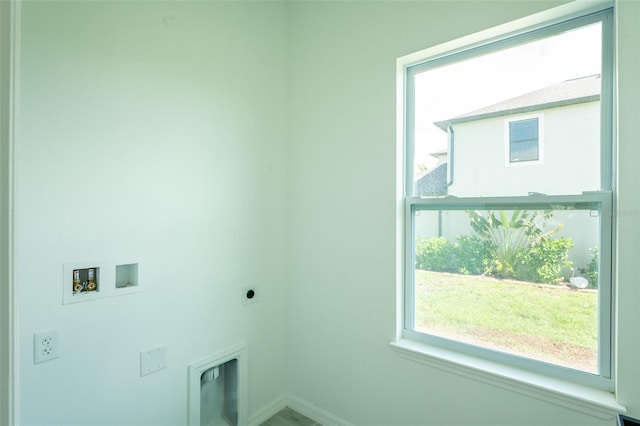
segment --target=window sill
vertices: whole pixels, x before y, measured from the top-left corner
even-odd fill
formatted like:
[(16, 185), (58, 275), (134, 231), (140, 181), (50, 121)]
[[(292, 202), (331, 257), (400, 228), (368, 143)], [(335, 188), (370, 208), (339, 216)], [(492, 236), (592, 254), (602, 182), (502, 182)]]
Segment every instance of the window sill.
[(391, 347), (404, 358), (475, 380), (479, 381), (527, 396), (604, 419), (612, 418), (618, 413), (626, 413), (626, 408), (618, 403), (613, 393), (522, 370), (471, 356), (405, 339), (401, 339), (390, 343)]

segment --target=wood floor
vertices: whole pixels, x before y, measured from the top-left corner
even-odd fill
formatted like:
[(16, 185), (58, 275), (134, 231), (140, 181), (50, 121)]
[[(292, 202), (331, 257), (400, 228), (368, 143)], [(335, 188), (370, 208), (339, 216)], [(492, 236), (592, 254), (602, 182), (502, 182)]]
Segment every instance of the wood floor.
[(314, 421), (291, 409), (287, 407), (276, 414), (260, 425), (263, 426), (322, 426), (321, 424)]

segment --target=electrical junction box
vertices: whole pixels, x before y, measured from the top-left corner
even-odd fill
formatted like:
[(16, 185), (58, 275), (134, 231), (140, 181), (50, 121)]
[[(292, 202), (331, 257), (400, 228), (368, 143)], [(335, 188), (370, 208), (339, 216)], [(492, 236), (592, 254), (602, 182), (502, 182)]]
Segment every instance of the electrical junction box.
[(140, 353), (140, 376), (142, 377), (155, 372), (166, 368), (166, 346), (160, 346), (155, 348), (144, 351)]

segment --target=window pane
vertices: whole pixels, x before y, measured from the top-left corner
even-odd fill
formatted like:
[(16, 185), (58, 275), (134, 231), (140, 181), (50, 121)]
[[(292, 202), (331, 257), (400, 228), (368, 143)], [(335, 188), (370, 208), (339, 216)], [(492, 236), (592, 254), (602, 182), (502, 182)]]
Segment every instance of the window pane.
[[(409, 195), (435, 196), (450, 195), (465, 197), (525, 195), (531, 192), (550, 194), (578, 194), (601, 189), (600, 172), (600, 155), (601, 30), (602, 24), (598, 22), (552, 36), (480, 56), (466, 58), (443, 65), (420, 64), (410, 73), (413, 104), (411, 130), (413, 168)], [(540, 160), (529, 167), (509, 167), (512, 162)], [(531, 115), (544, 116), (544, 120), (530, 119)], [(518, 124), (505, 127), (505, 121)]]
[(533, 161), (538, 160), (538, 139), (532, 140), (524, 140), (510, 143), (510, 162)]
[(538, 118), (533, 119), (514, 121), (509, 123), (509, 129), (510, 133), (509, 138), (511, 142), (515, 142), (527, 140), (538, 140)]
[(415, 256), (414, 321), (413, 330), (444, 338), (593, 373), (598, 373), (598, 247), (600, 235), (600, 210), (575, 210), (559, 207), (551, 211), (528, 210), (489, 211), (485, 210), (423, 210), (414, 212)]

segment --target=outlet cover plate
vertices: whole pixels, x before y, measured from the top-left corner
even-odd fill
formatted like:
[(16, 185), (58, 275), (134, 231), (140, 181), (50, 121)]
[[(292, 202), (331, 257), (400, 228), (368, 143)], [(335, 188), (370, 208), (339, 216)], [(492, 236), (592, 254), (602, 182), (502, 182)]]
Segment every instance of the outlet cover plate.
[(59, 358), (59, 351), (60, 339), (58, 330), (48, 330), (34, 333), (34, 363), (37, 364), (53, 360)]
[(140, 353), (140, 376), (142, 377), (147, 375), (161, 370), (166, 368), (166, 346), (160, 346), (141, 352)]

